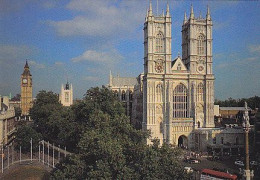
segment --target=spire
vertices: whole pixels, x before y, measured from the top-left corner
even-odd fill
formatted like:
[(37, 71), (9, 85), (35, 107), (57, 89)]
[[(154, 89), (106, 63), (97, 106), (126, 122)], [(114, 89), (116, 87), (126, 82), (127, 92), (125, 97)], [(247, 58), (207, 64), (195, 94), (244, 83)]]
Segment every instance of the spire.
[(200, 10), (199, 20), (200, 19), (202, 19), (202, 15)]
[(193, 5), (191, 4), (190, 19), (194, 19), (194, 16)]
[(184, 25), (187, 21), (187, 18), (186, 11), (184, 13), (184, 19), (183, 23)]
[(113, 79), (112, 75), (112, 71), (110, 69), (109, 80), (109, 86), (112, 86), (112, 79)]
[(157, 17), (159, 15), (158, 12), (158, 0), (157, 1)]
[(26, 64), (25, 62), (24, 70), (22, 74), (24, 76), (31, 76), (28, 63), (28, 61), (26, 58)]
[(67, 78), (67, 83), (65, 85), (65, 89), (68, 90), (69, 90), (69, 86), (68, 77)]
[(250, 126), (249, 119), (248, 110), (248, 106), (246, 101), (244, 106), (245, 108), (245, 110), (243, 116), (243, 120), (244, 120), (243, 124), (244, 128), (249, 128)]
[(28, 63), (26, 58), (26, 63), (24, 68), (28, 68), (29, 69)]
[(150, 16), (152, 16), (152, 5), (151, 0), (150, 1), (148, 14)]
[(211, 20), (210, 11), (209, 6), (207, 6), (207, 11), (206, 18), (207, 20)]
[(169, 17), (170, 16), (169, 3), (167, 1), (167, 3), (166, 16)]

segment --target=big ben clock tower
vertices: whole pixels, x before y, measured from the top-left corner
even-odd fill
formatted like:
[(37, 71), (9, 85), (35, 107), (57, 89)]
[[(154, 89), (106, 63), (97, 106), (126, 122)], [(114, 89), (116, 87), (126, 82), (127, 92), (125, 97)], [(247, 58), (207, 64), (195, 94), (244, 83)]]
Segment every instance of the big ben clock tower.
[(26, 63), (24, 67), (24, 70), (21, 76), (21, 105), (22, 115), (28, 115), (29, 113), (29, 111), (32, 106), (32, 76), (29, 69), (28, 63), (26, 60)]

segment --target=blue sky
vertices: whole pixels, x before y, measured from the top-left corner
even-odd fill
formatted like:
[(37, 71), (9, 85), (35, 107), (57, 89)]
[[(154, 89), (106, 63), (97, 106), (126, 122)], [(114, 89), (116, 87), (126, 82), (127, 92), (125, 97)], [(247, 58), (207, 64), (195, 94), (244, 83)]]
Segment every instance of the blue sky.
[[(33, 86), (34, 96), (43, 89), (59, 93), (61, 84), (66, 83), (67, 77), (74, 86), (74, 97), (81, 98), (90, 87), (107, 84), (110, 69), (115, 76), (118, 72), (121, 76), (138, 76), (143, 70), (143, 26), (148, 0), (132, 0), (38, 0), (0, 0), (0, 94), (4, 95), (20, 93), (20, 78), (26, 59), (28, 59), (33, 77)], [(250, 97), (256, 95), (260, 96), (260, 12), (260, 1), (193, 1), (169, 1), (172, 20), (172, 59), (176, 57), (181, 50), (181, 27), (185, 10), (189, 16), (191, 2), (193, 4), (196, 18), (201, 13), (205, 18), (207, 5), (209, 5), (213, 22), (213, 56), (215, 80), (215, 98), (220, 99)], [(167, 1), (159, 0), (158, 7), (159, 13), (166, 9)], [(156, 14), (156, 1), (153, 0), (153, 9)]]

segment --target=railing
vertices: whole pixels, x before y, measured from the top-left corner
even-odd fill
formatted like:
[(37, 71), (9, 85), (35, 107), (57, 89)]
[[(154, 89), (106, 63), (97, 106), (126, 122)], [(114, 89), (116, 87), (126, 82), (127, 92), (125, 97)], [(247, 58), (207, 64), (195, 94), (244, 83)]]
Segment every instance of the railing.
[(61, 145), (55, 146), (56, 145), (50, 143), (43, 140), (37, 143), (38, 145), (38, 151), (34, 152), (33, 151), (33, 146), (32, 139), (30, 142), (31, 146), (30, 153), (24, 154), (22, 154), (21, 149), (21, 145), (18, 151), (14, 151), (14, 145), (12, 144), (0, 149), (1, 154), (0, 155), (1, 161), (0, 168), (1, 166), (1, 171), (2, 173), (6, 170), (10, 168), (10, 166), (17, 164), (22, 164), (23, 162), (27, 162), (32, 164), (34, 162), (42, 163), (44, 165), (49, 168), (55, 168), (55, 165), (60, 162), (61, 159), (67, 157), (65, 156), (73, 154), (69, 152), (68, 152), (65, 146), (63, 150), (60, 146)]

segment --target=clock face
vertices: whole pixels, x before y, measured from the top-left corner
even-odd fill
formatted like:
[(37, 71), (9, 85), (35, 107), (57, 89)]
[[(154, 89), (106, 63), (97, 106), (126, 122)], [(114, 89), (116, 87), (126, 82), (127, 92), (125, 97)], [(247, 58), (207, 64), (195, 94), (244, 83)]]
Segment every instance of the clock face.
[(27, 79), (23, 79), (22, 83), (23, 81), (23, 83), (27, 83)]
[(155, 71), (158, 73), (162, 73), (163, 71), (163, 63), (160, 61), (159, 61), (155, 63)]
[(199, 71), (203, 71), (204, 69), (204, 67), (203, 66), (199, 66), (198, 69)]

